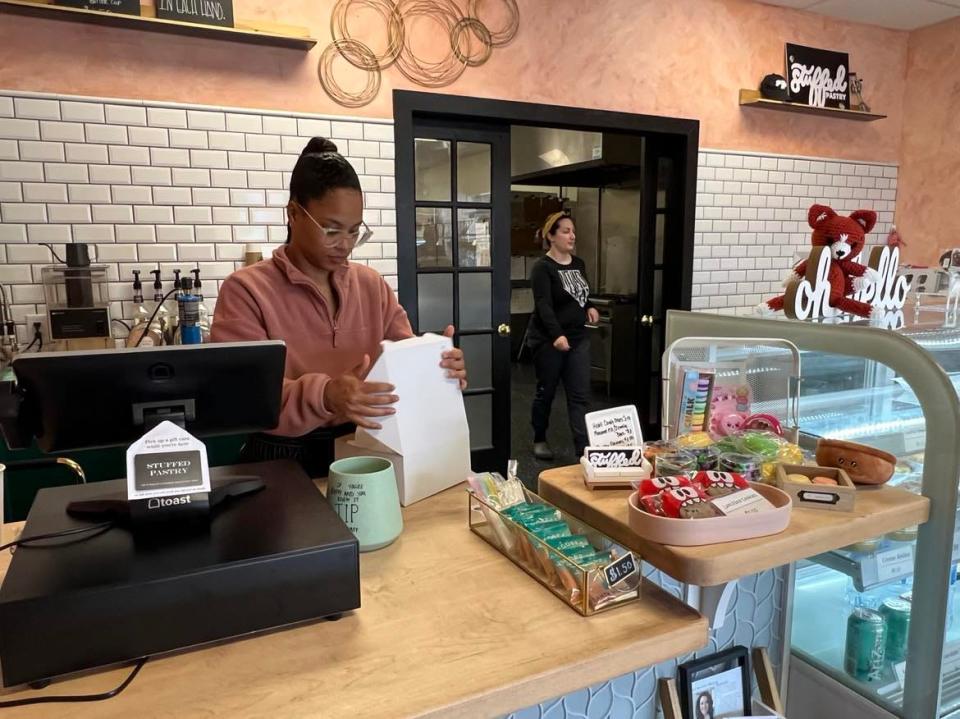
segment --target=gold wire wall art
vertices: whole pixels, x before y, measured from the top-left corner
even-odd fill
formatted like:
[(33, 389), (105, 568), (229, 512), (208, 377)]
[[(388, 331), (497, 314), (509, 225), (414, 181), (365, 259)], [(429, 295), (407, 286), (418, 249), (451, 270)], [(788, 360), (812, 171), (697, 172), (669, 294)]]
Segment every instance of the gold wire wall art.
[[(489, 60), (494, 48), (503, 46), (512, 41), (519, 29), (519, 11), (516, 0), (468, 0), (465, 14), (453, 0), (338, 0), (331, 13), (330, 26), (332, 41), (322, 52), (318, 65), (319, 80), (326, 93), (337, 103), (346, 107), (361, 107), (371, 102), (379, 93), (382, 71), (393, 65), (411, 82), (428, 88), (437, 88), (449, 85), (456, 81), (468, 67), (478, 67)], [(426, 20), (436, 24), (445, 34), (448, 41), (437, 57), (427, 57), (413, 48), (412, 29), (416, 23)], [(377, 18), (378, 27), (382, 27), (382, 41), (374, 47), (352, 35), (349, 18), (361, 13)], [(361, 88), (348, 89), (335, 76), (347, 68), (341, 64), (339, 71), (336, 66), (342, 60), (366, 76)], [(502, 5), (506, 20), (491, 28), (481, 18), (482, 12), (497, 3)], [(372, 23), (368, 22), (363, 25), (368, 35)]]

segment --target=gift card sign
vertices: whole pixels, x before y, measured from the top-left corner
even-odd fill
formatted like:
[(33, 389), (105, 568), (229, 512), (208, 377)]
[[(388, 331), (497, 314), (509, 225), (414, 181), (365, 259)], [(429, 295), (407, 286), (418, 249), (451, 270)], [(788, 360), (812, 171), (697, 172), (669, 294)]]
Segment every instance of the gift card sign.
[(597, 448), (604, 447), (626, 446), (631, 447), (644, 445), (637, 410), (634, 405), (627, 405), (588, 413), (585, 417), (590, 445)]
[(129, 447), (127, 454), (127, 489), (128, 499), (144, 499), (210, 491), (209, 469), (205, 445), (180, 427), (166, 420)]

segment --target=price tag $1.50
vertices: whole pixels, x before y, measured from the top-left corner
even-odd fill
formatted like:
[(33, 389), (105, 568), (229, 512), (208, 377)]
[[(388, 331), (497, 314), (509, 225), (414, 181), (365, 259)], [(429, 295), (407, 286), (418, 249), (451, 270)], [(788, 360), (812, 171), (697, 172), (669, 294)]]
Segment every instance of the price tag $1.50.
[(613, 587), (639, 571), (639, 565), (633, 553), (628, 551), (624, 556), (605, 566), (603, 570), (609, 586)]

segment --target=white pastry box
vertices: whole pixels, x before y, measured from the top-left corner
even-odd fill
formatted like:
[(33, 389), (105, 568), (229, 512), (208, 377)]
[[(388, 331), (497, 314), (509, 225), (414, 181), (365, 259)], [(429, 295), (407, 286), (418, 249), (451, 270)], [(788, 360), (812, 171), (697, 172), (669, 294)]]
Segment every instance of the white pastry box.
[(358, 428), (354, 438), (342, 437), (335, 442), (335, 457), (374, 456), (386, 458), (394, 464), (401, 505), (407, 506), (466, 480), (470, 470), (469, 433), (462, 394), (457, 379), (448, 378), (440, 364), (442, 352), (452, 347), (452, 340), (432, 333), (396, 342), (384, 341), (382, 353), (366, 377), (367, 381), (392, 383), (400, 400), (394, 406), (397, 414), (379, 418), (380, 430)]

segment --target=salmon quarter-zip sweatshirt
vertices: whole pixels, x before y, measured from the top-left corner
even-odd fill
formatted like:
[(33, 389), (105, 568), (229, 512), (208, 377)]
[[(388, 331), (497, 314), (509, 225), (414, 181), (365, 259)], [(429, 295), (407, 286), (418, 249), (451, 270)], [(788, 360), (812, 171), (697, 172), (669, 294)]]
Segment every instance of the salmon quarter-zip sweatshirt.
[(279, 339), (286, 341), (286, 364), (279, 426), (271, 433), (286, 436), (301, 436), (319, 427), (337, 425), (347, 420), (331, 413), (324, 404), (325, 389), (329, 381), (355, 368), (368, 353), (373, 361), (380, 355), (380, 341), (405, 339), (414, 336), (406, 311), (400, 306), (393, 291), (376, 271), (363, 265), (348, 263), (331, 274), (330, 283), (339, 300), (339, 307), (335, 316), (316, 284), (291, 263), (283, 246), (275, 252), (272, 258), (234, 272), (223, 284), (217, 298), (214, 321), (211, 328), (212, 341), (221, 342)]

